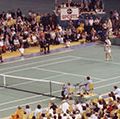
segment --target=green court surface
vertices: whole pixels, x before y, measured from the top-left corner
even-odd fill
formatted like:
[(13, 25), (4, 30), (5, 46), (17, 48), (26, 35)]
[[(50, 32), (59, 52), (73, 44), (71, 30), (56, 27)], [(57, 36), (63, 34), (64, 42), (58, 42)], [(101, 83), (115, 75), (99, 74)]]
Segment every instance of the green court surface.
[[(92, 45), (94, 46), (89, 46), (81, 47), (74, 49), (67, 49), (63, 52), (52, 53), (48, 55), (39, 56), (27, 59), (16, 61), (0, 64), (0, 85), (5, 85), (13, 87), (17, 87), (24, 90), (28, 90), (47, 94), (53, 93), (51, 95), (60, 96), (61, 92), (61, 85), (64, 83), (70, 82), (73, 84), (79, 83), (84, 83), (86, 80), (86, 76), (91, 76), (92, 79), (95, 85), (95, 89), (94, 92), (98, 95), (102, 95), (109, 92), (113, 90), (113, 86), (116, 85), (120, 88), (120, 47), (118, 46), (113, 46), (112, 49), (112, 53), (113, 57), (112, 61), (105, 61), (104, 54), (104, 49), (102, 45)], [(0, 90), (0, 118), (8, 117), (9, 115), (15, 111), (17, 106), (20, 105), (20, 106), (24, 106), (29, 103), (32, 108), (33, 111), (38, 103), (42, 105), (42, 107), (46, 107), (51, 98), (51, 97), (39, 95), (28, 92), (18, 91), (1, 87)], [(60, 100), (54, 100), (59, 104)]]

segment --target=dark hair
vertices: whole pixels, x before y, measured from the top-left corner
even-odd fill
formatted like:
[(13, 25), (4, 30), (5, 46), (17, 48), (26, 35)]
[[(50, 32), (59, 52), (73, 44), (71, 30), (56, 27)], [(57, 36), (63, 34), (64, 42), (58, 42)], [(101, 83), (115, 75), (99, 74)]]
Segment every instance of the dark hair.
[(32, 116), (32, 119), (36, 119), (36, 117), (34, 116)]
[(106, 41), (103, 43), (108, 44)]
[(117, 89), (119, 87), (115, 86), (114, 85), (114, 89)]
[(40, 109), (41, 107), (41, 105), (37, 105), (37, 108)]
[(31, 107), (28, 105), (26, 105), (27, 110), (29, 108)]
[(90, 80), (90, 78), (91, 77), (87, 76), (87, 80)]

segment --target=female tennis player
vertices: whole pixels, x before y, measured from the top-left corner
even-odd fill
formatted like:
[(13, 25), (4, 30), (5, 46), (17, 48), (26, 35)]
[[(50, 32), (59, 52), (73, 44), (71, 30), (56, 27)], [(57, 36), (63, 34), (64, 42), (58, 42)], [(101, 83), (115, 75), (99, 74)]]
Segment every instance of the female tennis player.
[(105, 57), (106, 61), (108, 61), (112, 59), (112, 55), (111, 46), (111, 41), (107, 38), (105, 41), (104, 45)]

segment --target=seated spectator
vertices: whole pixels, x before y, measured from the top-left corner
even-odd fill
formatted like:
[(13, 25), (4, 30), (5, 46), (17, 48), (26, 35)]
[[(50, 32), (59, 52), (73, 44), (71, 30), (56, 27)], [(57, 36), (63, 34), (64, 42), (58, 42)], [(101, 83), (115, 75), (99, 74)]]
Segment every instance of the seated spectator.
[(25, 107), (25, 111), (28, 116), (29, 116), (32, 111), (29, 105), (26, 105)]
[(34, 32), (31, 36), (31, 41), (32, 39), (33, 46), (37, 46), (38, 44), (38, 39), (35, 33)]
[(84, 31), (84, 23), (80, 23), (80, 24), (77, 28), (77, 33), (81, 33), (80, 34)]
[(87, 76), (86, 78), (87, 80), (87, 84), (86, 82), (85, 89), (86, 93), (88, 93), (88, 94), (93, 92), (94, 88), (94, 86), (93, 82), (89, 76)]
[(70, 106), (66, 100), (63, 100), (62, 105), (61, 103), (60, 107), (63, 113), (67, 113), (67, 109), (68, 111)]
[(41, 112), (42, 114), (42, 110), (41, 105), (38, 104), (37, 107), (34, 112), (34, 116), (37, 117)]
[(32, 116), (32, 119), (36, 119), (36, 117), (34, 116)]
[(90, 40), (93, 42), (97, 41), (98, 40), (98, 36), (96, 31), (93, 27), (91, 30), (90, 36)]
[(24, 114), (24, 109), (23, 111), (22, 107), (18, 106), (18, 107), (14, 114), (11, 115), (10, 119), (22, 119)]
[(63, 99), (69, 98), (68, 97), (68, 93), (69, 93), (66, 85), (64, 84), (62, 87), (61, 95)]
[(119, 88), (116, 86), (114, 86), (114, 93), (116, 97), (120, 97), (120, 88)]

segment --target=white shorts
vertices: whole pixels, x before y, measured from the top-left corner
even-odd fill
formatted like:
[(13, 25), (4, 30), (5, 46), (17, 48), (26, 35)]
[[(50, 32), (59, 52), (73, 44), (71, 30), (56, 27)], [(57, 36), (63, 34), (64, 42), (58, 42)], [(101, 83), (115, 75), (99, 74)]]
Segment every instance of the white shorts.
[(110, 48), (109, 50), (106, 50), (106, 53), (111, 53), (111, 52)]

